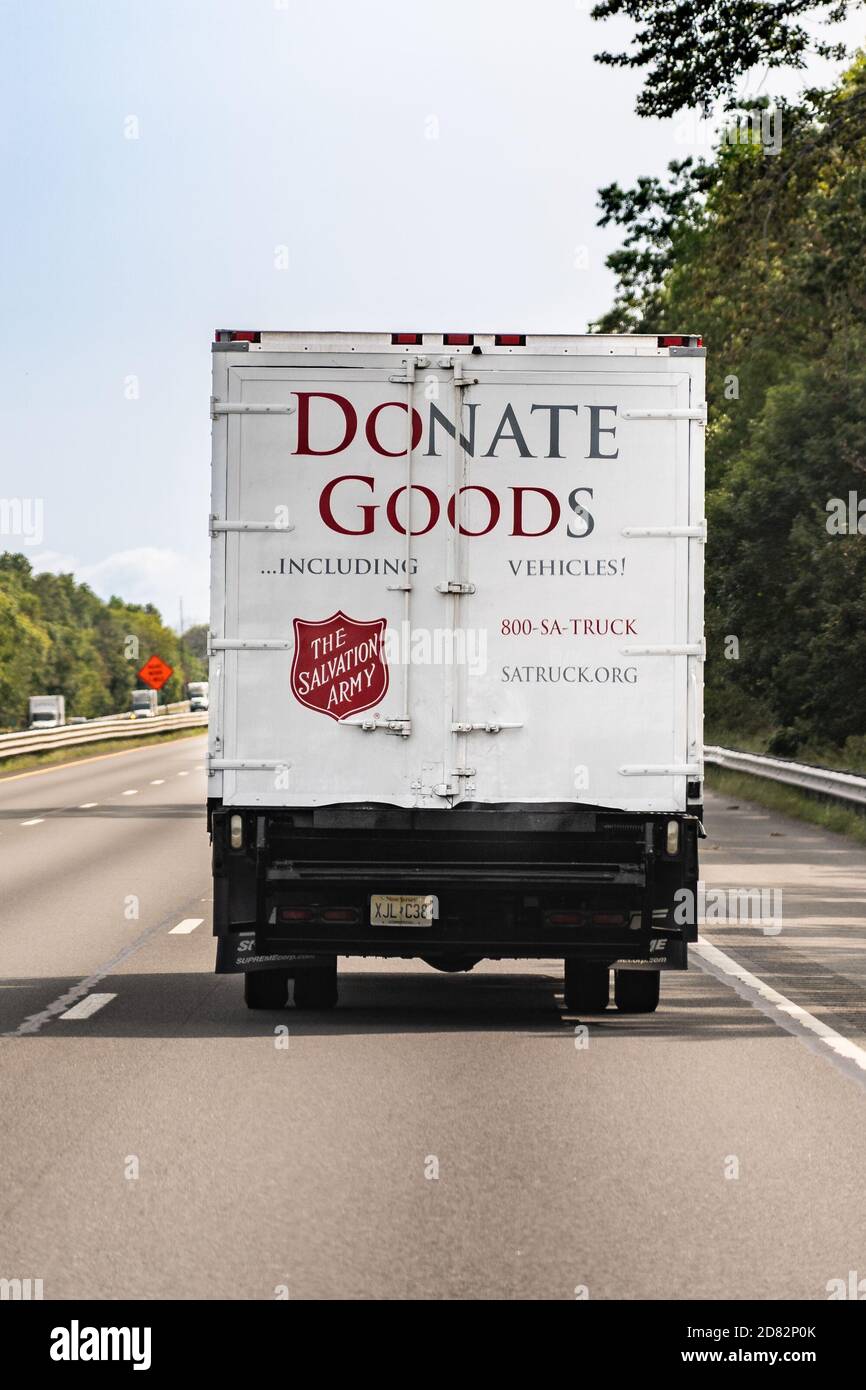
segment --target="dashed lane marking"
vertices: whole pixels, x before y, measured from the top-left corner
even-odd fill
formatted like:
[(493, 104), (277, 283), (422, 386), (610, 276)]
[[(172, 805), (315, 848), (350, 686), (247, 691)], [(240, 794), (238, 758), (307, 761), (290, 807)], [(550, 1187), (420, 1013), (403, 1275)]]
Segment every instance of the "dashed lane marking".
[(85, 996), (59, 1016), (64, 1020), (81, 1020), (89, 1018), (112, 1000), (117, 997), (116, 993), (94, 993)]
[(195, 930), (205, 920), (201, 918), (190, 918), (183, 920), (175, 926), (171, 928), (169, 934), (188, 934)]
[(80, 980), (47, 1006), (28, 1016), (16, 1027), (0, 1033), (0, 1037), (14, 1038), (34, 1035), (86, 996), (93, 987), (117, 971), (119, 967), (157, 935), (166, 930), (168, 922), (174, 919), (172, 914), (144, 930), (140, 935), (117, 952), (88, 976)]

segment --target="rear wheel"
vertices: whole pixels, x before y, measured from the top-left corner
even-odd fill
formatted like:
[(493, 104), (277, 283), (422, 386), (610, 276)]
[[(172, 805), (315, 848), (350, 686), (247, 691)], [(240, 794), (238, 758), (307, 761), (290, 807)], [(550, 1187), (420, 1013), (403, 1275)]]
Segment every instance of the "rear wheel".
[(251, 1009), (281, 1009), (286, 1005), (288, 997), (288, 973), (282, 970), (251, 971), (244, 975), (244, 996), (247, 1007)]
[(599, 1013), (606, 1009), (609, 999), (609, 967), (566, 958), (564, 965), (564, 992), (566, 1007), (570, 1013)]
[(337, 966), (336, 957), (332, 963), (296, 969), (294, 979), (294, 1006), (299, 1009), (327, 1009), (335, 1007), (338, 1001)]
[(614, 985), (615, 1002), (619, 1011), (629, 1013), (650, 1013), (655, 1011), (659, 1003), (660, 989), (660, 971), (638, 971), (616, 970)]

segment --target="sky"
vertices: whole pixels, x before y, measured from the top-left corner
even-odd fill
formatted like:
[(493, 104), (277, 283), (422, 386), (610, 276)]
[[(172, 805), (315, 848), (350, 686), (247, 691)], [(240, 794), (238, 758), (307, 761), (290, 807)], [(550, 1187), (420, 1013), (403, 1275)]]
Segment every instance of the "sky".
[[(215, 328), (580, 332), (610, 305), (614, 282), (603, 261), (618, 242), (618, 230), (597, 228), (597, 188), (663, 172), (670, 159), (708, 152), (708, 131), (689, 114), (666, 121), (640, 119), (633, 113), (640, 77), (593, 63), (593, 52), (627, 44), (630, 25), (590, 20), (591, 0), (440, 0), (434, 5), (396, 0), (0, 0), (0, 168), (5, 208), (0, 224), (0, 499), (22, 499), (19, 522), (7, 508), (0, 548), (24, 551), (38, 570), (70, 571), (101, 595), (155, 603), (170, 624), (207, 621), (211, 342)], [(828, 82), (836, 69), (816, 60), (805, 76), (770, 74), (769, 89), (794, 95), (803, 81)], [(839, 30), (854, 45), (866, 34), (866, 10)], [(744, 92), (760, 91), (765, 73), (748, 77)]]

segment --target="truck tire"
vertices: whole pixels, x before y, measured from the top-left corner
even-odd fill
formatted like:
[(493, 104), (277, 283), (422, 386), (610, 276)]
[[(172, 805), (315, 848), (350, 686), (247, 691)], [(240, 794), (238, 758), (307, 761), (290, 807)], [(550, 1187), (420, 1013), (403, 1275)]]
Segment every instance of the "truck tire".
[(295, 972), (294, 981), (294, 1004), (296, 1009), (329, 1009), (335, 1007), (338, 1001), (337, 968), (336, 958), (333, 963), (320, 966), (298, 968)]
[(614, 991), (616, 1006), (620, 1012), (631, 1013), (653, 1013), (659, 1004), (660, 986), (660, 971), (639, 971), (615, 970)]
[(564, 992), (566, 1008), (571, 1013), (600, 1013), (606, 1009), (609, 1001), (609, 967), (567, 958), (564, 963)]
[(288, 973), (283, 970), (266, 970), (244, 973), (244, 997), (247, 1007), (251, 1009), (280, 1009), (286, 1006), (288, 997)]

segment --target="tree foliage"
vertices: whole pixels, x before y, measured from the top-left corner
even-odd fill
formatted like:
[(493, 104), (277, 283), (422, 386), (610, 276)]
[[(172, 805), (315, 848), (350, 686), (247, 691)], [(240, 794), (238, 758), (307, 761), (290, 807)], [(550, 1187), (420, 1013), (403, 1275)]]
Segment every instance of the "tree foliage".
[[(759, 144), (721, 142), (712, 161), (674, 165), (668, 185), (643, 180), (634, 190), (603, 189), (602, 220), (622, 226), (626, 239), (609, 263), (619, 276), (616, 303), (598, 326), (608, 329), (703, 333), (708, 355), (707, 505), (711, 531), (707, 555), (708, 639), (708, 713), (713, 720), (771, 722), (786, 729), (788, 745), (820, 737), (838, 743), (866, 731), (866, 534), (828, 532), (828, 501), (866, 491), (866, 60), (861, 57), (835, 89), (807, 94), (797, 106), (784, 108), (782, 149), (771, 155)], [(725, 636), (738, 637), (740, 659), (725, 659)]]
[(67, 714), (93, 717), (124, 711), (130, 707), (130, 691), (140, 684), (135, 673), (149, 656), (156, 652), (175, 669), (160, 698), (168, 702), (182, 700), (187, 679), (206, 679), (206, 664), (188, 645), (182, 650), (178, 635), (164, 624), (156, 607), (127, 604), (115, 597), (104, 603), (86, 585), (76, 583), (71, 574), (34, 574), (30, 562), (23, 554), (0, 553), (0, 727), (13, 728), (25, 724), (29, 696), (39, 694), (64, 694)]
[(700, 107), (708, 112), (720, 98), (730, 103), (741, 78), (752, 68), (803, 67), (807, 56), (842, 57), (845, 50), (819, 27), (840, 22), (864, 0), (604, 0), (593, 7), (592, 14), (597, 21), (623, 16), (636, 25), (633, 48), (627, 52), (603, 52), (595, 56), (601, 64), (648, 70), (636, 109), (642, 115), (665, 117), (683, 109)]

